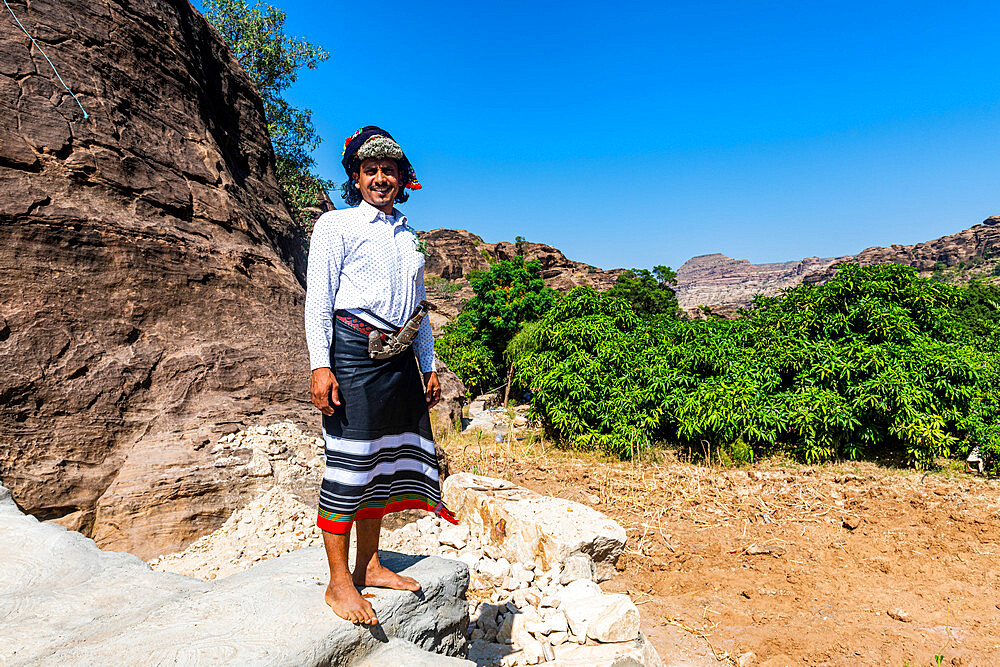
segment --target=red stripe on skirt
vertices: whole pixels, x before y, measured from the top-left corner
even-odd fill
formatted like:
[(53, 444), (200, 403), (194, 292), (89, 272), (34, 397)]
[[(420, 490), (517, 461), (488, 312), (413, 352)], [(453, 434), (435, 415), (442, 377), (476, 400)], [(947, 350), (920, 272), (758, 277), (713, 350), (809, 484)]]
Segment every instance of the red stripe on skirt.
[[(368, 507), (359, 509), (355, 514), (354, 520), (383, 518), (385, 514), (408, 509), (422, 509), (436, 514), (437, 507), (416, 499), (408, 499), (390, 503), (383, 507)], [(323, 531), (335, 534), (348, 534), (354, 521), (339, 522), (330, 520), (317, 515), (317, 526)], [(447, 521), (454, 524), (458, 523), (453, 514), (442, 505), (442, 511), (438, 514)]]

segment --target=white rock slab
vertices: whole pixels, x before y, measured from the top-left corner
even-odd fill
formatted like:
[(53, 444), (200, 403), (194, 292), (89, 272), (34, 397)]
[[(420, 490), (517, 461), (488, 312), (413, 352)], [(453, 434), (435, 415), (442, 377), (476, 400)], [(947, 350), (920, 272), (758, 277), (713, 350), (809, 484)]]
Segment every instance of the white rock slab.
[(425, 651), (412, 643), (392, 638), (388, 643), (352, 665), (352, 667), (384, 667), (388, 666), (399, 667), (476, 667), (476, 663), (467, 659), (445, 656), (435, 653)]
[(153, 570), (132, 555), (100, 551), (91, 540), (54, 524), (41, 523), (17, 510), (5, 488), (0, 487), (0, 665), (350, 665), (395, 638), (412, 643), (422, 650), (463, 657), (466, 647), (468, 569), (461, 563), (433, 557), (418, 557), (382, 552), (383, 564), (417, 579), (423, 587), (421, 594), (367, 588), (381, 624), (372, 628), (356, 626), (335, 616), (322, 600), (327, 568), (322, 548), (303, 549), (211, 582)]
[(579, 579), (594, 580), (596, 575), (594, 564), (590, 557), (585, 555), (575, 555), (567, 558), (560, 576), (559, 582), (564, 585), (568, 584)]
[(626, 595), (614, 596), (607, 596), (617, 598), (597, 616), (590, 621), (587, 627), (587, 637), (603, 643), (623, 642), (636, 639), (639, 634), (640, 620), (638, 610), (632, 601)]
[(477, 534), (483, 535), (483, 541), (497, 546), (506, 557), (512, 561), (533, 562), (542, 569), (560, 566), (570, 557), (576, 555), (588, 556), (594, 564), (596, 580), (601, 581), (611, 578), (616, 563), (625, 546), (626, 531), (615, 521), (587, 506), (563, 499), (544, 496), (503, 480), (465, 473), (448, 476), (444, 484), (445, 500), (451, 510)]

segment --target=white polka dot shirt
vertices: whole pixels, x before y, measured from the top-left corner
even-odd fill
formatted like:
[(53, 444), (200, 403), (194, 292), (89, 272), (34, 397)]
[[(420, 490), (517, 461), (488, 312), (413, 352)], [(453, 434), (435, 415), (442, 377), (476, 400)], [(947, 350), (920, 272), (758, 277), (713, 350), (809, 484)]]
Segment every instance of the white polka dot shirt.
[[(330, 365), (334, 310), (348, 310), (384, 329), (375, 319), (358, 311), (365, 310), (399, 328), (426, 297), (423, 273), (425, 256), (417, 250), (418, 241), (405, 216), (395, 209), (391, 217), (363, 201), (358, 207), (325, 212), (317, 221), (310, 240), (305, 307), (305, 329), (312, 370)], [(436, 371), (433, 340), (429, 318), (425, 317), (412, 344), (423, 372)]]

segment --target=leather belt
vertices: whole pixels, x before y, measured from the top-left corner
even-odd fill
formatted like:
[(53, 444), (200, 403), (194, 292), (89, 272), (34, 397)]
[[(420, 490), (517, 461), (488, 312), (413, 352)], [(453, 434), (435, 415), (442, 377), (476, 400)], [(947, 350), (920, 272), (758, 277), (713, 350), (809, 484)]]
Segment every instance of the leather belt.
[(379, 331), (381, 338), (386, 341), (388, 334), (382, 330), (346, 311), (339, 310), (335, 312), (335, 319), (341, 322), (347, 326), (362, 334), (367, 338), (372, 331)]

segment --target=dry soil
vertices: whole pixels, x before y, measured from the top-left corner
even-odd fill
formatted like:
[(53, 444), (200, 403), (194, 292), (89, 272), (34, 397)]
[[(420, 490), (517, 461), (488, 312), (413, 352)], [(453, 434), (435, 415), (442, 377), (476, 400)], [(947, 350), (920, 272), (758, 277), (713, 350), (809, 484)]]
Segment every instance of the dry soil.
[(630, 537), (618, 576), (603, 585), (606, 591), (629, 593), (641, 610), (643, 629), (668, 664), (703, 663), (705, 657), (719, 664), (788, 665), (1000, 665), (999, 482), (957, 472), (953, 466), (931, 474), (858, 463), (801, 466), (773, 460), (740, 470), (678, 462), (635, 465), (570, 455), (525, 442), (491, 443), (488, 438), (464, 438), (448, 444), (452, 468), (503, 477), (539, 492), (587, 503), (621, 522)]

